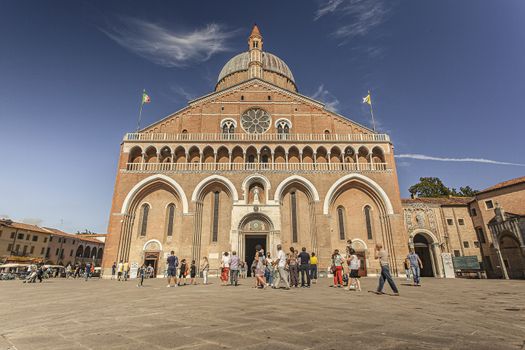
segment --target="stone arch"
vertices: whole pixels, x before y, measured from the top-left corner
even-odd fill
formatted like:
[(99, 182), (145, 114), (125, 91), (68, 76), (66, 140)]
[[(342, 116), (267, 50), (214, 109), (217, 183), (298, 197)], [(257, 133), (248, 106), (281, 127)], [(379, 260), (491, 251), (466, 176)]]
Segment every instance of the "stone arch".
[(385, 158), (383, 149), (381, 147), (377, 146), (375, 146), (372, 150), (372, 158), (374, 163), (383, 163), (385, 162)]
[(86, 258), (90, 258), (91, 250), (92, 249), (88, 246), (86, 246), (86, 249), (85, 247), (83, 257)]
[(97, 259), (102, 259), (103, 255), (103, 248), (99, 248), (97, 254)]
[[(431, 231), (424, 229), (417, 229), (410, 234), (409, 241), (409, 245), (412, 250), (413, 248), (423, 262), (423, 268), (420, 272), (422, 277), (433, 277), (441, 275), (439, 258), (441, 255), (441, 251), (439, 247), (439, 242), (436, 237)], [(429, 264), (432, 269), (427, 269)]]
[(313, 149), (309, 146), (305, 146), (302, 151), (303, 155), (302, 159), (302, 163), (306, 163), (309, 164), (314, 163), (314, 154)]
[(205, 163), (215, 163), (215, 154), (214, 150), (211, 146), (207, 146), (203, 149), (202, 154), (202, 162)]
[(368, 251), (368, 246), (364, 240), (357, 238), (352, 238), (352, 247), (357, 251)]
[(360, 147), (359, 147), (357, 155), (359, 164), (360, 163), (369, 163), (369, 159), (368, 158), (370, 153), (367, 147), (363, 146), (362, 146)]
[(337, 191), (343, 186), (348, 183), (352, 181), (356, 181), (361, 183), (367, 186), (375, 193), (380, 200), (381, 204), (384, 206), (386, 214), (392, 215), (394, 212), (392, 204), (386, 193), (376, 182), (369, 178), (361, 174), (349, 174), (344, 176), (335, 182), (330, 188), (327, 193), (325, 197), (323, 208), (323, 213), (328, 216), (329, 210), (331, 205), (334, 201)]
[(246, 201), (249, 199), (247, 198), (249, 191), (249, 186), (254, 183), (256, 182), (263, 183), (264, 190), (266, 199), (268, 200), (269, 198), (269, 191), (271, 188), (271, 184), (267, 177), (263, 175), (259, 174), (252, 174), (244, 179), (242, 184), (241, 186), (243, 193), (244, 200)]
[(165, 175), (160, 174), (156, 174), (144, 179), (135, 185), (130, 191), (127, 195), (123, 203), (121, 211), (122, 214), (127, 214), (132, 201), (139, 192), (148, 186), (153, 184), (157, 182), (163, 183), (167, 185), (173, 189), (177, 193), (182, 203), (183, 214), (188, 214), (189, 207), (187, 198), (181, 185), (173, 179)]
[(195, 145), (191, 147), (188, 152), (189, 159), (188, 160), (189, 163), (200, 163), (200, 150), (197, 145), (196, 147)]
[(173, 154), (174, 158), (174, 163), (187, 163), (187, 159), (185, 147), (179, 146), (174, 150)]
[(76, 252), (76, 257), (83, 257), (84, 249), (83, 245), (79, 245)]
[(242, 230), (247, 223), (253, 220), (258, 219), (268, 224), (269, 230), (269, 231), (273, 231), (274, 229), (274, 225), (272, 220), (265, 214), (259, 212), (257, 213), (249, 213), (244, 216), (239, 222), (238, 226), (238, 230)]
[[(155, 239), (151, 239), (144, 243), (142, 251), (150, 250), (155, 250), (162, 251), (162, 244), (159, 240)], [(153, 244), (157, 244), (158, 245), (158, 249), (156, 246), (157, 249), (147, 249), (149, 244), (151, 247)]]
[(157, 161), (160, 163), (171, 163), (172, 161), (172, 154), (171, 149), (167, 146), (165, 146), (160, 149), (160, 159)]
[(277, 163), (285, 163), (286, 161), (286, 153), (283, 147), (281, 146), (279, 146), (275, 148), (274, 155), (274, 162)]
[(232, 162), (237, 164), (244, 163), (244, 153), (243, 149), (239, 146), (235, 146), (232, 151)]
[(307, 179), (301, 176), (297, 175), (292, 175), (283, 180), (277, 187), (274, 196), (274, 201), (280, 201), (284, 190), (287, 186), (295, 182), (302, 184), (308, 190), (312, 200), (316, 201), (316, 202), (320, 201), (318, 192), (315, 186)]
[(147, 147), (144, 153), (145, 153), (145, 162), (148, 163), (157, 163), (158, 161), (157, 154), (157, 150), (154, 146), (150, 146), (148, 147)]
[(422, 234), (429, 242), (429, 244), (435, 243), (439, 243), (439, 241), (432, 231), (426, 229), (422, 229), (418, 228), (411, 233), (409, 237), (409, 244), (410, 246), (412, 242), (414, 237), (418, 234)]
[(203, 192), (206, 186), (214, 182), (218, 182), (223, 184), (229, 191), (233, 201), (235, 202), (238, 201), (238, 194), (236, 189), (233, 183), (227, 178), (223, 176), (219, 175), (212, 175), (205, 178), (199, 182), (196, 186), (193, 192), (191, 199), (194, 203), (202, 198)]
[(141, 163), (142, 161), (142, 148), (139, 146), (133, 146), (129, 152), (128, 161), (128, 163)]

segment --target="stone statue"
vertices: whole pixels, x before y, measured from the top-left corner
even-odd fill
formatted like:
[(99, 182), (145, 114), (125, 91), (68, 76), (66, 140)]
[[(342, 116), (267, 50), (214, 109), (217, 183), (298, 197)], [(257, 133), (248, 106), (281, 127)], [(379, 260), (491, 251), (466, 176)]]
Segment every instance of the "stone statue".
[(260, 203), (259, 200), (259, 188), (257, 187), (255, 187), (253, 191), (254, 197), (253, 203), (255, 204), (259, 204)]

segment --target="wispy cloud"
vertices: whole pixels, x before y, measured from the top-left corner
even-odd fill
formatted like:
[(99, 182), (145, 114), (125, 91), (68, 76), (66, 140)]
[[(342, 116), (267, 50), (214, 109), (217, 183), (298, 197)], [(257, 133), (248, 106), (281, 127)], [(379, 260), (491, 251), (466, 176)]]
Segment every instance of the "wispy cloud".
[(458, 158), (438, 157), (419, 154), (399, 154), (394, 156), (397, 158), (406, 159), (426, 160), (446, 162), (462, 162), (481, 163), (501, 165), (517, 166), (521, 166), (525, 167), (525, 164), (507, 162), (492, 160), (481, 158)]
[(227, 41), (238, 33), (238, 30), (229, 31), (219, 24), (212, 23), (202, 28), (186, 32), (176, 32), (162, 25), (144, 20), (128, 17), (119, 17), (118, 22), (106, 28), (99, 28), (103, 33), (120, 45), (134, 53), (154, 63), (167, 67), (185, 67), (192, 63), (206, 61), (213, 55), (221, 52), (230, 51)]
[(345, 1), (343, 0), (330, 0), (323, 2), (319, 7), (315, 15), (314, 20), (317, 20), (323, 16), (332, 13), (337, 10), (337, 8)]
[(171, 90), (178, 95), (184, 98), (185, 100), (190, 101), (196, 98), (197, 96), (198, 95), (188, 92), (187, 90), (180, 86), (171, 86)]
[(351, 38), (366, 36), (372, 30), (384, 22), (391, 11), (391, 7), (386, 0), (329, 0), (324, 2), (318, 7), (313, 20), (317, 20), (324, 16), (332, 14), (340, 16), (343, 20), (339, 27), (331, 35), (340, 40), (340, 45), (347, 44)]
[(311, 97), (324, 103), (326, 108), (327, 109), (336, 112), (340, 103), (339, 101), (334, 95), (324, 88), (324, 84), (321, 84), (316, 91)]

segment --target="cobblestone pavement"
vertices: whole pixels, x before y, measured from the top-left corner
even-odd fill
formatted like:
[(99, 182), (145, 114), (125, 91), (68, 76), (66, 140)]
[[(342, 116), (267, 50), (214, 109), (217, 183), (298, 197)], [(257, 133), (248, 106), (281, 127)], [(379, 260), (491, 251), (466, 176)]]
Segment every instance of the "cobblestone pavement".
[(24, 285), (19, 281), (0, 281), (0, 349), (230, 349), (467, 349), (525, 349), (525, 281), (423, 279), (423, 287), (411, 287), (399, 278), (401, 296), (376, 295), (366, 292), (376, 286), (376, 278), (367, 278), (363, 281), (363, 292), (351, 292), (329, 287), (329, 280), (325, 279), (310, 289), (274, 290), (257, 290), (252, 288), (252, 279), (242, 280), (243, 285), (236, 287), (222, 287), (215, 278), (212, 285), (185, 286), (177, 288), (167, 288), (164, 280), (146, 280), (145, 287), (137, 289), (135, 281), (121, 282), (106, 280), (48, 280), (41, 284)]

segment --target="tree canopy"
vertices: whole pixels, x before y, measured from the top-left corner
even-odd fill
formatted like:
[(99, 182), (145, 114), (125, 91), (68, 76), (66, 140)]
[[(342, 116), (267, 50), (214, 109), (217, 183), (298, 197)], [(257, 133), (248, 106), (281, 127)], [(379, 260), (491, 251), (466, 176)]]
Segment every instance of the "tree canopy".
[(471, 188), (470, 186), (460, 187), (459, 191), (454, 188), (450, 188), (444, 185), (440, 179), (436, 177), (421, 177), (420, 182), (414, 185), (409, 188), (409, 192), (414, 196), (421, 197), (446, 197), (450, 196), (461, 197), (470, 197), (475, 195), (478, 191)]

